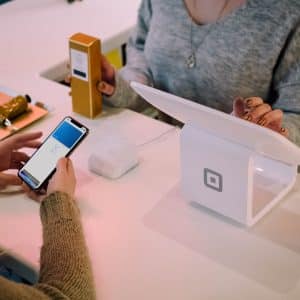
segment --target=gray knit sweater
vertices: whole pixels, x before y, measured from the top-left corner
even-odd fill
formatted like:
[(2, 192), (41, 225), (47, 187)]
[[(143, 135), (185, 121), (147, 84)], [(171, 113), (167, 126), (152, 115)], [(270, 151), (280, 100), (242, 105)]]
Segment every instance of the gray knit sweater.
[[(116, 90), (113, 96), (105, 98), (113, 106), (128, 107), (139, 111), (144, 108), (145, 102), (135, 94), (128, 84), (131, 80), (135, 80), (194, 101), (230, 113), (232, 109), (233, 99), (237, 96), (247, 97), (254, 96), (259, 96), (276, 108), (284, 110), (284, 126), (289, 129), (291, 139), (300, 145), (300, 0), (248, 0), (247, 3), (213, 24), (199, 25), (191, 21), (183, 0), (143, 0), (140, 6), (136, 28), (129, 40), (127, 50), (128, 60), (127, 64), (116, 76)], [(188, 68), (186, 61), (193, 49), (196, 53), (196, 64), (194, 68)]]

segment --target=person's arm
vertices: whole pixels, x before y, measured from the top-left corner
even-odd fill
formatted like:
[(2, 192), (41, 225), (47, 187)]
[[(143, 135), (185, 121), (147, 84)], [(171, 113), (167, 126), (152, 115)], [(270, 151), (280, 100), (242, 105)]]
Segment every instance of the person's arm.
[(41, 290), (48, 295), (54, 294), (59, 290), (57, 297), (60, 293), (72, 299), (95, 299), (92, 273), (90, 263), (80, 220), (79, 211), (73, 199), (66, 194), (55, 192), (46, 197), (48, 198), (42, 202), (40, 211), (43, 228), (43, 246), (41, 252), (41, 261), (40, 278), (36, 288)]
[(39, 282), (33, 286), (15, 283), (4, 278), (0, 278), (0, 299), (6, 300), (27, 299), (61, 299), (65, 298), (72, 299), (95, 299), (95, 295), (91, 269), (82, 229), (80, 222), (79, 213), (74, 201), (66, 194), (56, 192), (51, 194), (42, 202), (40, 211), (43, 228), (43, 244), (40, 261), (41, 265)]
[(132, 90), (129, 85), (130, 81), (137, 81), (144, 84), (152, 86), (153, 85), (153, 81), (149, 67), (145, 58), (144, 52), (145, 44), (151, 20), (152, 11), (151, 4), (151, 0), (143, 0), (139, 8), (137, 23), (135, 29), (130, 38), (127, 45), (127, 64), (119, 72), (115, 71), (115, 89), (112, 96), (104, 96), (104, 101), (110, 105), (117, 107), (127, 107), (141, 112), (148, 104)]
[[(92, 272), (79, 215), (79, 211), (69, 191), (75, 188), (75, 178), (72, 178), (72, 165), (66, 166), (65, 160), (60, 160), (56, 173), (49, 184), (50, 194), (44, 199), (41, 205), (40, 211), (43, 228), (43, 245), (41, 250), (40, 265), (41, 263), (39, 282), (33, 286), (15, 283), (0, 277), (0, 299), (6, 300), (13, 299), (96, 299), (92, 275)], [(55, 190), (61, 190), (65, 192), (58, 192)], [(74, 182), (74, 187), (69, 184)]]
[(289, 132), (289, 139), (291, 140), (300, 146), (300, 24), (293, 30), (288, 38), (277, 67), (275, 70), (273, 86), (275, 93), (273, 96), (276, 100), (273, 106), (273, 108), (281, 109), (284, 113), (283, 120), (283, 126), (287, 128)]

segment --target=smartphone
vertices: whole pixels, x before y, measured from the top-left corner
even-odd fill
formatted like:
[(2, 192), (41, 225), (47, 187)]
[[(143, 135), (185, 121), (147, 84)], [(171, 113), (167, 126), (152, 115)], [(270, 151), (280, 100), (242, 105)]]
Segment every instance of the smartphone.
[(19, 171), (18, 175), (32, 190), (38, 190), (42, 188), (47, 181), (48, 181), (55, 171), (57, 162), (60, 158), (69, 156), (72, 152), (88, 134), (88, 128), (84, 126), (74, 119), (68, 116), (64, 118), (43, 143), (33, 154), (31, 157)]

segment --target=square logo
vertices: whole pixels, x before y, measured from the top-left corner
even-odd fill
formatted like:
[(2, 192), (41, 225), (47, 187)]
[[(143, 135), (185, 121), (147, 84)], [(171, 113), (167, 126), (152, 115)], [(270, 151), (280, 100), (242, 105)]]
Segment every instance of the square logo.
[(204, 184), (208, 187), (219, 192), (222, 192), (223, 188), (223, 180), (222, 175), (218, 173), (207, 168), (204, 168)]

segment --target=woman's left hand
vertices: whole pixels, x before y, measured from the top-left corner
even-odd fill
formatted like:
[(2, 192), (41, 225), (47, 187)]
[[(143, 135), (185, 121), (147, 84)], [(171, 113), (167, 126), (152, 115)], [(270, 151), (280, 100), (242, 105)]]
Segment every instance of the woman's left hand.
[(282, 127), (283, 116), (283, 112), (278, 109), (273, 110), (271, 106), (263, 101), (260, 97), (252, 97), (244, 99), (239, 97), (234, 100), (233, 109), (233, 115), (257, 124), (271, 129), (281, 134), (286, 137), (288, 137), (288, 130)]
[(19, 169), (23, 163), (27, 161), (29, 158), (27, 154), (18, 150), (25, 147), (32, 148), (37, 148), (42, 144), (38, 139), (42, 136), (42, 132), (34, 132), (32, 133), (16, 134), (10, 137), (5, 140), (0, 142), (0, 171), (4, 171), (8, 169)]
[(22, 182), (20, 178), (16, 175), (12, 174), (8, 174), (0, 172), (0, 191), (4, 189), (9, 186), (21, 186), (22, 184)]

